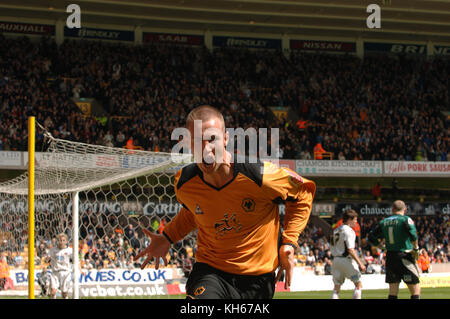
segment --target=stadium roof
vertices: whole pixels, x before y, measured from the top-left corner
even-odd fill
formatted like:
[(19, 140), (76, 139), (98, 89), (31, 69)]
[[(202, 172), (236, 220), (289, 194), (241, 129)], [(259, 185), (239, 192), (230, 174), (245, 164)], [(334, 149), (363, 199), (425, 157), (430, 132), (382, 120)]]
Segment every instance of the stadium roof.
[[(54, 20), (67, 20), (66, 6), (72, 3), (80, 4), (82, 15), (82, 23), (139, 26), (143, 28), (158, 28), (171, 29), (175, 32), (182, 30), (210, 30), (214, 32), (235, 32), (260, 34), (283, 34), (305, 36), (330, 36), (346, 38), (354, 38), (421, 41), (450, 42), (450, 0), (444, 0), (291, 0), (133, 0), (129, 1), (113, 0), (46, 0), (0, 0), (0, 16)], [(366, 18), (370, 15), (365, 10), (370, 3), (380, 4), (381, 8), (381, 29), (367, 29)]]

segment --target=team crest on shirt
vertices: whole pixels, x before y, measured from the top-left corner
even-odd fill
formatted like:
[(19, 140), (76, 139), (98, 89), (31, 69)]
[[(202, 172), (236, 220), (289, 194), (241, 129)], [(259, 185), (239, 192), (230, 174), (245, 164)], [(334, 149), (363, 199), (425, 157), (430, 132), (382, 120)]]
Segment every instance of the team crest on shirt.
[(254, 211), (255, 207), (255, 201), (251, 198), (244, 198), (241, 204), (241, 206), (246, 212), (250, 212)]
[(302, 177), (295, 172), (289, 169), (283, 169), (289, 174), (289, 178), (288, 179), (290, 183), (294, 186), (297, 186), (304, 183), (304, 181)]
[(197, 296), (203, 294), (206, 289), (202, 286), (201, 286), (197, 288), (196, 288), (194, 292), (194, 295)]
[(197, 203), (196, 207), (195, 214), (200, 215), (205, 213), (201, 210), (201, 209)]
[(227, 233), (232, 231), (239, 232), (242, 228), (242, 226), (236, 217), (236, 214), (232, 214), (231, 217), (229, 214), (225, 214), (223, 219), (220, 220), (215, 223), (214, 226), (216, 230), (216, 238), (220, 238), (224, 236)]

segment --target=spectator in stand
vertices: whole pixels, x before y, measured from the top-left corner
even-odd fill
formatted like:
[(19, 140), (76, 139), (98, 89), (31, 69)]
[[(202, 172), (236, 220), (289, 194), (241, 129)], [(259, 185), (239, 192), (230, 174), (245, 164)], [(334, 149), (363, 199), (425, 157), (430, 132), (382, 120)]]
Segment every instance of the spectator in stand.
[(421, 253), (417, 262), (418, 265), (420, 270), (423, 272), (421, 273), (428, 273), (432, 271), (432, 267), (430, 261), (431, 261), (427, 251), (425, 250), (427, 249), (422, 248), (421, 251)]
[(125, 140), (125, 136), (121, 130), (117, 133), (116, 139), (117, 143), (116, 147), (117, 146), (118, 147), (122, 147), (124, 144)]
[(316, 262), (316, 259), (313, 251), (311, 250), (307, 256), (306, 259), (306, 266), (314, 266)]
[(327, 275), (332, 275), (332, 260), (330, 258), (326, 257), (324, 257), (324, 274)]
[(326, 152), (322, 146), (322, 144), (320, 142), (315, 145), (313, 150), (314, 154), (314, 159), (320, 160), (323, 159), (323, 154), (326, 153)]
[(10, 280), (10, 269), (7, 260), (6, 255), (3, 254), (3, 252), (0, 256), (0, 291), (6, 289), (8, 280)]
[(380, 261), (377, 259), (375, 259), (369, 263), (366, 268), (366, 273), (369, 274), (381, 274), (382, 272), (382, 266), (380, 265)]
[(134, 233), (133, 237), (130, 240), (130, 244), (132, 248), (136, 251), (138, 251), (141, 247), (141, 243), (138, 237), (137, 233)]
[(377, 182), (372, 188), (371, 192), (373, 197), (373, 199), (378, 200), (381, 195), (382, 188), (381, 187), (379, 183)]
[[(169, 151), (173, 143), (165, 137), (184, 120), (185, 112), (200, 104), (216, 105), (229, 119), (230, 127), (281, 127), (281, 143), (285, 157), (302, 152), (305, 159), (312, 154), (317, 135), (324, 149), (347, 159), (384, 160), (413, 160), (418, 152), (427, 160), (448, 160), (448, 122), (440, 113), (449, 102), (447, 71), (450, 63), (447, 59), (436, 58), (432, 61), (403, 57), (400, 61), (384, 55), (366, 56), (363, 61), (354, 56), (306, 54), (294, 51), (287, 59), (281, 52), (220, 49), (209, 51), (204, 48), (153, 45), (131, 46), (121, 44), (67, 40), (58, 47), (48, 37), (37, 44), (25, 38), (9, 39), (1, 37), (3, 45), (0, 54), (5, 62), (0, 67), (0, 115), (4, 149), (26, 149), (26, 128), (23, 120), (28, 114), (36, 113), (41, 124), (50, 115), (51, 129), (73, 140), (91, 143), (110, 143), (103, 140), (108, 129), (97, 121), (83, 118), (71, 100), (72, 90), (78, 91), (79, 96), (95, 97), (115, 119), (111, 119), (112, 135), (117, 137), (119, 129), (126, 136), (134, 135), (139, 143), (152, 150)], [(309, 123), (302, 132), (294, 123), (274, 118), (266, 108), (270, 105), (289, 105)], [(305, 147), (298, 147), (304, 135), (309, 144)], [(45, 79), (52, 76), (56, 79), (50, 86)], [(261, 70), (265, 76), (255, 76), (255, 69)], [(118, 138), (116, 146), (121, 147), (126, 143)], [(144, 142), (158, 138), (158, 144)], [(32, 53), (37, 59), (26, 59)]]
[(310, 251), (310, 249), (307, 243), (305, 241), (300, 247), (300, 251), (302, 255), (306, 256), (309, 255)]
[(367, 265), (371, 264), (374, 260), (373, 256), (372, 256), (370, 251), (366, 251), (365, 253), (364, 260), (366, 264)]
[(129, 137), (126, 143), (126, 148), (129, 150), (134, 150), (135, 148), (133, 137)]
[(135, 232), (133, 224), (131, 224), (131, 223), (127, 225), (125, 229), (124, 234), (125, 238), (129, 241), (130, 240), (134, 237)]

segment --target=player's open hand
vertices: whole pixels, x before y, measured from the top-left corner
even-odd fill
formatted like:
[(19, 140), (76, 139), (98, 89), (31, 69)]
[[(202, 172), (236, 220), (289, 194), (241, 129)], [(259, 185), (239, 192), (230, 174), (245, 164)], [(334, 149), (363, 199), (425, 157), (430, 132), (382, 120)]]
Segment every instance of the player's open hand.
[(292, 281), (295, 264), (294, 256), (295, 252), (294, 247), (287, 245), (281, 245), (279, 252), (279, 260), (280, 268), (277, 274), (276, 281), (277, 283), (281, 277), (281, 276), (285, 270), (285, 283), (284, 288), (287, 289), (290, 287)]
[(155, 269), (159, 269), (160, 262), (160, 258), (162, 258), (164, 265), (168, 265), (166, 257), (170, 247), (170, 242), (162, 235), (156, 234), (149, 231), (143, 228), (143, 231), (151, 240), (149, 245), (135, 256), (134, 260), (137, 260), (145, 255), (147, 257), (141, 266), (141, 269), (144, 269), (147, 264), (154, 258), (156, 259), (155, 264)]

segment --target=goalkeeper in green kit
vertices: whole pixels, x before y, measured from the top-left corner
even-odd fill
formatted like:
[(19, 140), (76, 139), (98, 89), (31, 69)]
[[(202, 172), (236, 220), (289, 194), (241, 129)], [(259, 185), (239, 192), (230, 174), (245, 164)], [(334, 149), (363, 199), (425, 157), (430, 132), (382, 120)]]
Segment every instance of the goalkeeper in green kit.
[(376, 246), (380, 245), (382, 239), (384, 238), (386, 251), (386, 281), (389, 285), (389, 299), (397, 299), (400, 281), (403, 280), (407, 286), (411, 294), (411, 299), (420, 299), (419, 271), (416, 262), (419, 256), (417, 231), (412, 219), (405, 215), (407, 208), (405, 202), (398, 200), (393, 203), (392, 210), (393, 215), (385, 218), (370, 232), (368, 238), (370, 243)]

